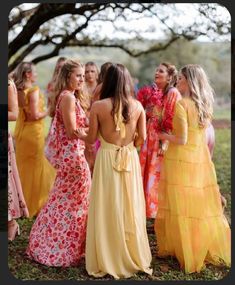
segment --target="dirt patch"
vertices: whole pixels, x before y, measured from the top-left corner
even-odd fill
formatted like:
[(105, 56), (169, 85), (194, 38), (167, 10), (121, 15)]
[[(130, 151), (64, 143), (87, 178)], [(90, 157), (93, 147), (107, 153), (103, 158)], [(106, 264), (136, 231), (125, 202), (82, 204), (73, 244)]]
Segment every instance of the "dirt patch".
[(226, 119), (216, 119), (218, 120), (213, 120), (212, 123), (214, 127), (214, 128), (218, 129), (231, 128), (231, 121)]

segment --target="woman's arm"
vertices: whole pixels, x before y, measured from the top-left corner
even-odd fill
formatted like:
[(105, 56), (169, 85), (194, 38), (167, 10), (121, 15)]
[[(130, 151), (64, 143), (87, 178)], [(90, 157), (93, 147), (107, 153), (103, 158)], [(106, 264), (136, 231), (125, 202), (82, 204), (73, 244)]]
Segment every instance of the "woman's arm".
[(39, 89), (37, 88), (28, 94), (29, 98), (29, 104), (30, 112), (31, 113), (27, 114), (27, 119), (35, 121), (43, 118), (47, 116), (48, 115), (48, 111), (41, 112), (38, 110), (39, 96)]
[(65, 126), (66, 133), (69, 139), (74, 139), (78, 137), (75, 134), (76, 128), (77, 130), (76, 118), (75, 103), (76, 99), (75, 97), (70, 95), (71, 94), (66, 94), (62, 99), (60, 105), (63, 121), (63, 122)]
[(145, 112), (142, 106), (143, 105), (139, 105), (141, 109), (141, 111), (137, 124), (137, 132), (138, 134), (136, 138), (135, 137), (134, 145), (137, 147), (143, 144), (146, 138), (146, 117)]
[(84, 129), (77, 129), (75, 133), (78, 138), (83, 140), (87, 143), (92, 144), (96, 141), (97, 137), (99, 123), (98, 122), (98, 112), (99, 106), (98, 108), (99, 102), (94, 102), (92, 105), (90, 113), (89, 125), (89, 129), (87, 134), (85, 131), (85, 127)]
[(163, 140), (167, 140), (171, 142), (172, 143), (183, 145), (185, 145), (187, 142), (188, 125), (187, 122), (187, 115), (185, 110), (183, 106), (179, 103), (176, 103), (175, 114), (174, 113), (175, 119), (175, 129), (174, 133), (176, 134), (172, 134), (164, 133), (164, 132), (159, 134), (159, 139)]
[(8, 86), (8, 121), (15, 121), (17, 119), (18, 115), (18, 104), (17, 91), (13, 83), (10, 83)]

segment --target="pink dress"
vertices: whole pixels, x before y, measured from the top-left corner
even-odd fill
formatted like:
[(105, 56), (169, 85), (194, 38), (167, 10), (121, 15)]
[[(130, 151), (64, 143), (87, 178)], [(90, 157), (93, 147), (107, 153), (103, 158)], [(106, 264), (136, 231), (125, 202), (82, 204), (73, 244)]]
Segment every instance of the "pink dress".
[[(59, 107), (62, 97), (67, 93), (75, 96), (68, 91), (63, 91), (59, 97), (55, 113), (47, 140), (45, 153), (48, 159), (57, 170), (57, 174), (54, 185), (49, 195), (49, 199), (40, 212), (31, 230), (29, 238), (29, 243), (26, 252), (29, 257), (40, 263), (50, 266), (65, 267), (78, 265), (80, 258), (84, 256), (87, 218), (90, 186), (91, 180), (89, 168), (84, 155), (85, 143), (78, 139), (68, 139), (63, 122), (61, 113)], [(78, 101), (76, 103), (76, 116), (77, 128), (85, 127), (86, 121), (86, 116)], [(52, 155), (48, 155), (48, 150), (51, 150)]]
[(23, 194), (22, 188), (16, 163), (15, 153), (11, 134), (8, 131), (8, 221), (19, 218), (19, 217), (24, 216), (28, 217), (29, 214), (28, 211)]
[(213, 153), (215, 145), (215, 133), (213, 125), (210, 123), (208, 127), (206, 129), (206, 137), (207, 143), (211, 157), (213, 157)]
[(163, 131), (167, 132), (171, 132), (172, 128), (173, 111), (176, 101), (180, 98), (180, 94), (176, 88), (171, 88), (165, 96), (157, 87), (155, 83), (150, 86), (145, 86), (138, 91), (137, 98), (142, 104), (146, 112), (147, 126), (146, 128), (147, 132), (147, 138), (141, 148), (139, 153), (142, 174), (146, 205), (146, 214), (147, 218), (155, 218), (157, 213), (158, 201), (158, 186), (160, 178), (161, 163), (163, 158), (162, 156), (158, 156), (158, 152), (160, 147), (160, 142), (158, 138), (158, 133)]

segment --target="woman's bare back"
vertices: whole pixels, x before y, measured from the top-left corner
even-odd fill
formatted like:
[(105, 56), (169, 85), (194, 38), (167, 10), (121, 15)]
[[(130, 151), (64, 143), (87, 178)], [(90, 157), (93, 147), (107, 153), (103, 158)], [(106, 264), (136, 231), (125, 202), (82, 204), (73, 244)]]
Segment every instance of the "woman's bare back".
[(120, 131), (116, 131), (116, 126), (113, 117), (111, 113), (113, 106), (111, 99), (107, 98), (96, 102), (97, 106), (97, 114), (99, 127), (99, 131), (101, 135), (106, 142), (121, 146), (126, 145), (134, 141), (135, 136), (137, 131), (139, 133), (141, 132), (139, 123), (141, 115), (141, 112), (144, 112), (142, 106), (136, 99), (132, 98), (129, 99), (129, 106), (130, 118), (129, 122), (125, 125), (126, 129), (126, 134), (125, 138), (121, 138)]

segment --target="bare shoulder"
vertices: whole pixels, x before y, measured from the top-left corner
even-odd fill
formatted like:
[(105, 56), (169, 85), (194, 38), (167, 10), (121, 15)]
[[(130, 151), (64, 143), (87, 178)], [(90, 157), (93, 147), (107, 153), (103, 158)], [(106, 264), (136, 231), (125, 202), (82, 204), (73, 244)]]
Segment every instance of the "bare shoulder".
[(106, 98), (108, 99), (104, 99), (96, 101), (93, 103), (91, 109), (94, 111), (99, 111), (101, 112), (107, 109), (111, 106), (112, 106), (112, 104), (110, 98)]
[(74, 105), (75, 105), (76, 98), (75, 97), (71, 92), (65, 92), (60, 95), (61, 96), (62, 96), (60, 105), (63, 107), (68, 107)]
[(141, 102), (136, 99), (135, 100), (136, 103), (134, 103), (138, 105), (137, 106), (140, 111), (144, 111), (143, 104), (142, 106)]
[(171, 87), (173, 88), (170, 88), (167, 95), (170, 97), (176, 97), (180, 100), (182, 97), (180, 93), (176, 87)]
[(143, 110), (144, 112), (143, 104), (142, 106), (141, 102), (134, 98), (132, 98), (131, 103), (133, 107), (134, 110), (136, 110), (141, 113)]

